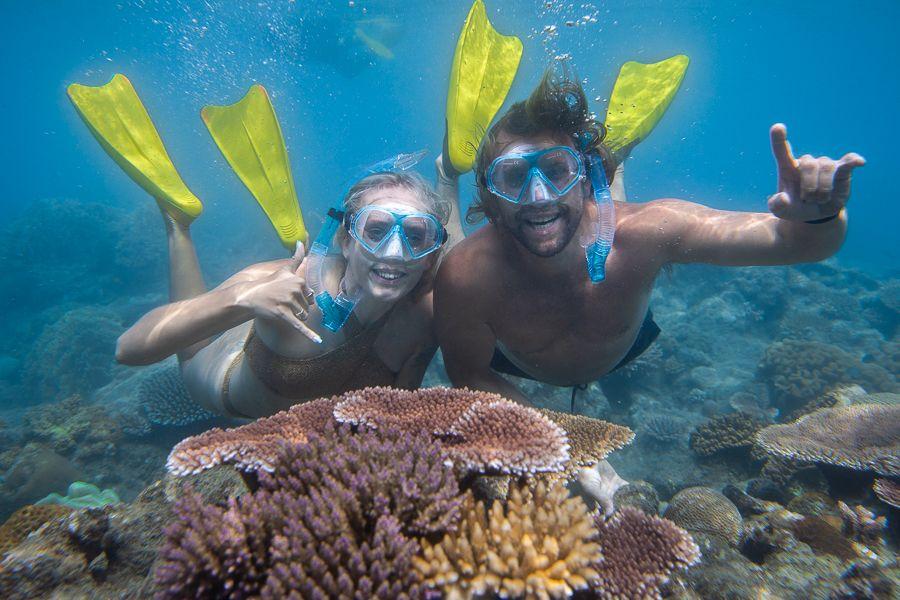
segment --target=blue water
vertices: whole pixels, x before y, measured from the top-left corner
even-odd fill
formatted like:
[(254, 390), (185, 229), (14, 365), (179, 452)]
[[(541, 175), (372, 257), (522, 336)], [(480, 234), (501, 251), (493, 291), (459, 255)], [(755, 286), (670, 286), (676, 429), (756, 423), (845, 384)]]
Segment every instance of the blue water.
[[(150, 200), (106, 157), (76, 115), (64, 92), (68, 83), (104, 84), (115, 72), (125, 73), (138, 89), (184, 179), (205, 203), (206, 213), (195, 225), (201, 256), (235, 251), (231, 244), (257, 243), (249, 258), (276, 256), (281, 251), (260, 210), (224, 163), (198, 116), (202, 105), (236, 102), (254, 81), (264, 84), (271, 94), (284, 131), (307, 223), (315, 231), (325, 208), (339, 196), (356, 168), (397, 152), (426, 147), (436, 154), (441, 143), (446, 82), (457, 33), (469, 7), (468, 1), (368, 2), (209, 1), (201, 2), (5, 3), (2, 31), (2, 78), (7, 86), (2, 164), (7, 168), (0, 214), (7, 221), (43, 198), (66, 198), (132, 207)], [(524, 98), (554, 57), (567, 54), (601, 113), (619, 66), (626, 60), (653, 61), (686, 52), (692, 60), (681, 91), (655, 133), (636, 150), (626, 173), (630, 200), (679, 197), (726, 209), (763, 210), (776, 180), (766, 135), (769, 124), (784, 121), (796, 151), (837, 156), (852, 149), (870, 161), (854, 180), (850, 233), (840, 260), (876, 272), (895, 270), (899, 251), (892, 234), (899, 215), (894, 201), (895, 145), (900, 129), (892, 114), (900, 99), (900, 81), (894, 63), (900, 51), (895, 29), (900, 12), (897, 2), (866, 2), (849, 10), (844, 3), (807, 0), (789, 3), (662, 1), (576, 3), (488, 1), (489, 14), (499, 30), (520, 35), (526, 45), (523, 63), (509, 98)], [(349, 30), (349, 21), (366, 18), (389, 21), (394, 59), (341, 57), (335, 41)], [(587, 14), (597, 21), (576, 28), (564, 25)], [(559, 36), (549, 40), (541, 31), (547, 25), (557, 25)], [(464, 180), (463, 202), (470, 200), (470, 180)], [(46, 244), (54, 244), (54, 230), (48, 227)]]

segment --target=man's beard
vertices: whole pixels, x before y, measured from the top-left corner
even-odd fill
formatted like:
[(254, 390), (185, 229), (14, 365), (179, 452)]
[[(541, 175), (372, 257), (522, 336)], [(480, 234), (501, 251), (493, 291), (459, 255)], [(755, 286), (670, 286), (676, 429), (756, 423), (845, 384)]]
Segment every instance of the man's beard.
[(563, 229), (551, 238), (547, 239), (539, 239), (536, 235), (536, 229), (531, 223), (530, 217), (534, 217), (538, 211), (525, 208), (516, 215), (514, 225), (508, 228), (513, 237), (529, 252), (540, 257), (551, 257), (563, 251), (577, 232), (581, 214), (575, 215), (570, 206), (559, 202), (556, 207), (559, 212), (553, 225)]

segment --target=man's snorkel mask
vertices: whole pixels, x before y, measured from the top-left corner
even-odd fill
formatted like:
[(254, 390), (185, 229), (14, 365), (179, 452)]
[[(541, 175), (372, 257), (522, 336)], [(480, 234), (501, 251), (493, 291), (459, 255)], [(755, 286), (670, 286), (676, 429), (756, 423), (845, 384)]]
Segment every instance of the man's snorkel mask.
[[(598, 152), (580, 153), (567, 146), (556, 146), (527, 153), (510, 153), (497, 157), (487, 170), (486, 179), (488, 190), (510, 203), (521, 205), (543, 202), (556, 202), (578, 184), (588, 173), (593, 189), (593, 197), (597, 207), (597, 218), (589, 224), (589, 230), (580, 236), (579, 243), (585, 250), (588, 274), (592, 283), (599, 283), (605, 279), (605, 263), (613, 244), (615, 229), (615, 211), (601, 157)], [(587, 145), (583, 137), (576, 137), (583, 150)]]
[[(349, 220), (341, 207), (329, 209), (327, 219), (312, 245), (308, 258), (310, 264), (306, 281), (315, 294), (315, 301), (322, 313), (322, 324), (331, 331), (337, 332), (344, 326), (361, 297), (361, 289), (348, 289), (343, 278), (336, 298), (329, 293), (324, 284), (323, 270), (330, 248), (335, 244), (335, 234), (340, 226), (346, 226), (351, 235), (367, 250), (376, 255), (395, 236), (399, 236), (404, 246), (404, 255), (407, 251), (413, 260), (417, 260), (439, 248), (446, 239), (446, 233), (439, 221), (431, 215), (396, 215), (388, 211), (382, 211), (391, 216), (391, 225), (379, 240), (373, 240), (363, 234), (368, 231), (359, 216), (363, 211)], [(412, 169), (427, 153), (426, 149), (415, 152), (400, 154), (365, 168), (354, 180), (358, 181), (377, 173), (400, 172)], [(440, 236), (440, 243), (435, 243), (436, 236)], [(337, 250), (330, 253), (336, 255), (341, 253)], [(364, 211), (367, 218), (371, 211)], [(357, 228), (363, 233), (356, 233)]]

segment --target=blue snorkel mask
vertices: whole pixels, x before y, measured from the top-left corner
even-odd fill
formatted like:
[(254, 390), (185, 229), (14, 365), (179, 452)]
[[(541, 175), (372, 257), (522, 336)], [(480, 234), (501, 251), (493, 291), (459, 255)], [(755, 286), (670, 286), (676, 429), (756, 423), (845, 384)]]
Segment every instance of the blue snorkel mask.
[(615, 229), (615, 211), (601, 157), (596, 151), (589, 154), (579, 153), (567, 146), (555, 146), (528, 153), (511, 153), (499, 156), (491, 164), (487, 171), (486, 178), (487, 187), (492, 193), (511, 203), (519, 205), (556, 201), (570, 191), (589, 174), (593, 190), (593, 197), (597, 207), (597, 217), (590, 225), (590, 229), (578, 239), (584, 249), (589, 277), (593, 284), (605, 280), (605, 263), (613, 244)]
[[(338, 228), (343, 225), (347, 226), (353, 238), (358, 239), (349, 226), (355, 219), (359, 222), (358, 215), (348, 221), (342, 208), (329, 208), (326, 221), (312, 245), (309, 254), (310, 267), (307, 273), (307, 282), (315, 295), (315, 301), (322, 314), (322, 325), (333, 332), (339, 331), (346, 323), (360, 299), (361, 290), (348, 290), (342, 279), (339, 293), (335, 298), (324, 286), (323, 269)], [(416, 152), (399, 154), (365, 168), (354, 180), (357, 181), (377, 173), (406, 171), (412, 168), (428, 153), (425, 149)], [(406, 222), (406, 215), (397, 215), (401, 222), (392, 224), (401, 231), (391, 228), (390, 235), (401, 234), (409, 239), (413, 237), (402, 224)], [(422, 256), (437, 249), (440, 245), (421, 255)], [(418, 250), (422, 251), (424, 246), (418, 245)], [(363, 243), (364, 248), (369, 249), (367, 244)], [(383, 241), (389, 238), (386, 234)], [(432, 215), (427, 215), (436, 221)], [(443, 228), (439, 223), (442, 232)]]

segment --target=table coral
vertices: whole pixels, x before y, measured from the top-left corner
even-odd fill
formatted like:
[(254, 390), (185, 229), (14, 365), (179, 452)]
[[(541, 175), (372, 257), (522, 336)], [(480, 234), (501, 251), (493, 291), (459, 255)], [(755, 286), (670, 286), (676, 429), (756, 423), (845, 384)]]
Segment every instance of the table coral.
[(827, 464), (891, 476), (900, 475), (900, 405), (856, 404), (820, 409), (789, 424), (772, 425), (761, 430), (757, 435), (757, 441), (764, 450), (775, 455), (794, 460)]

